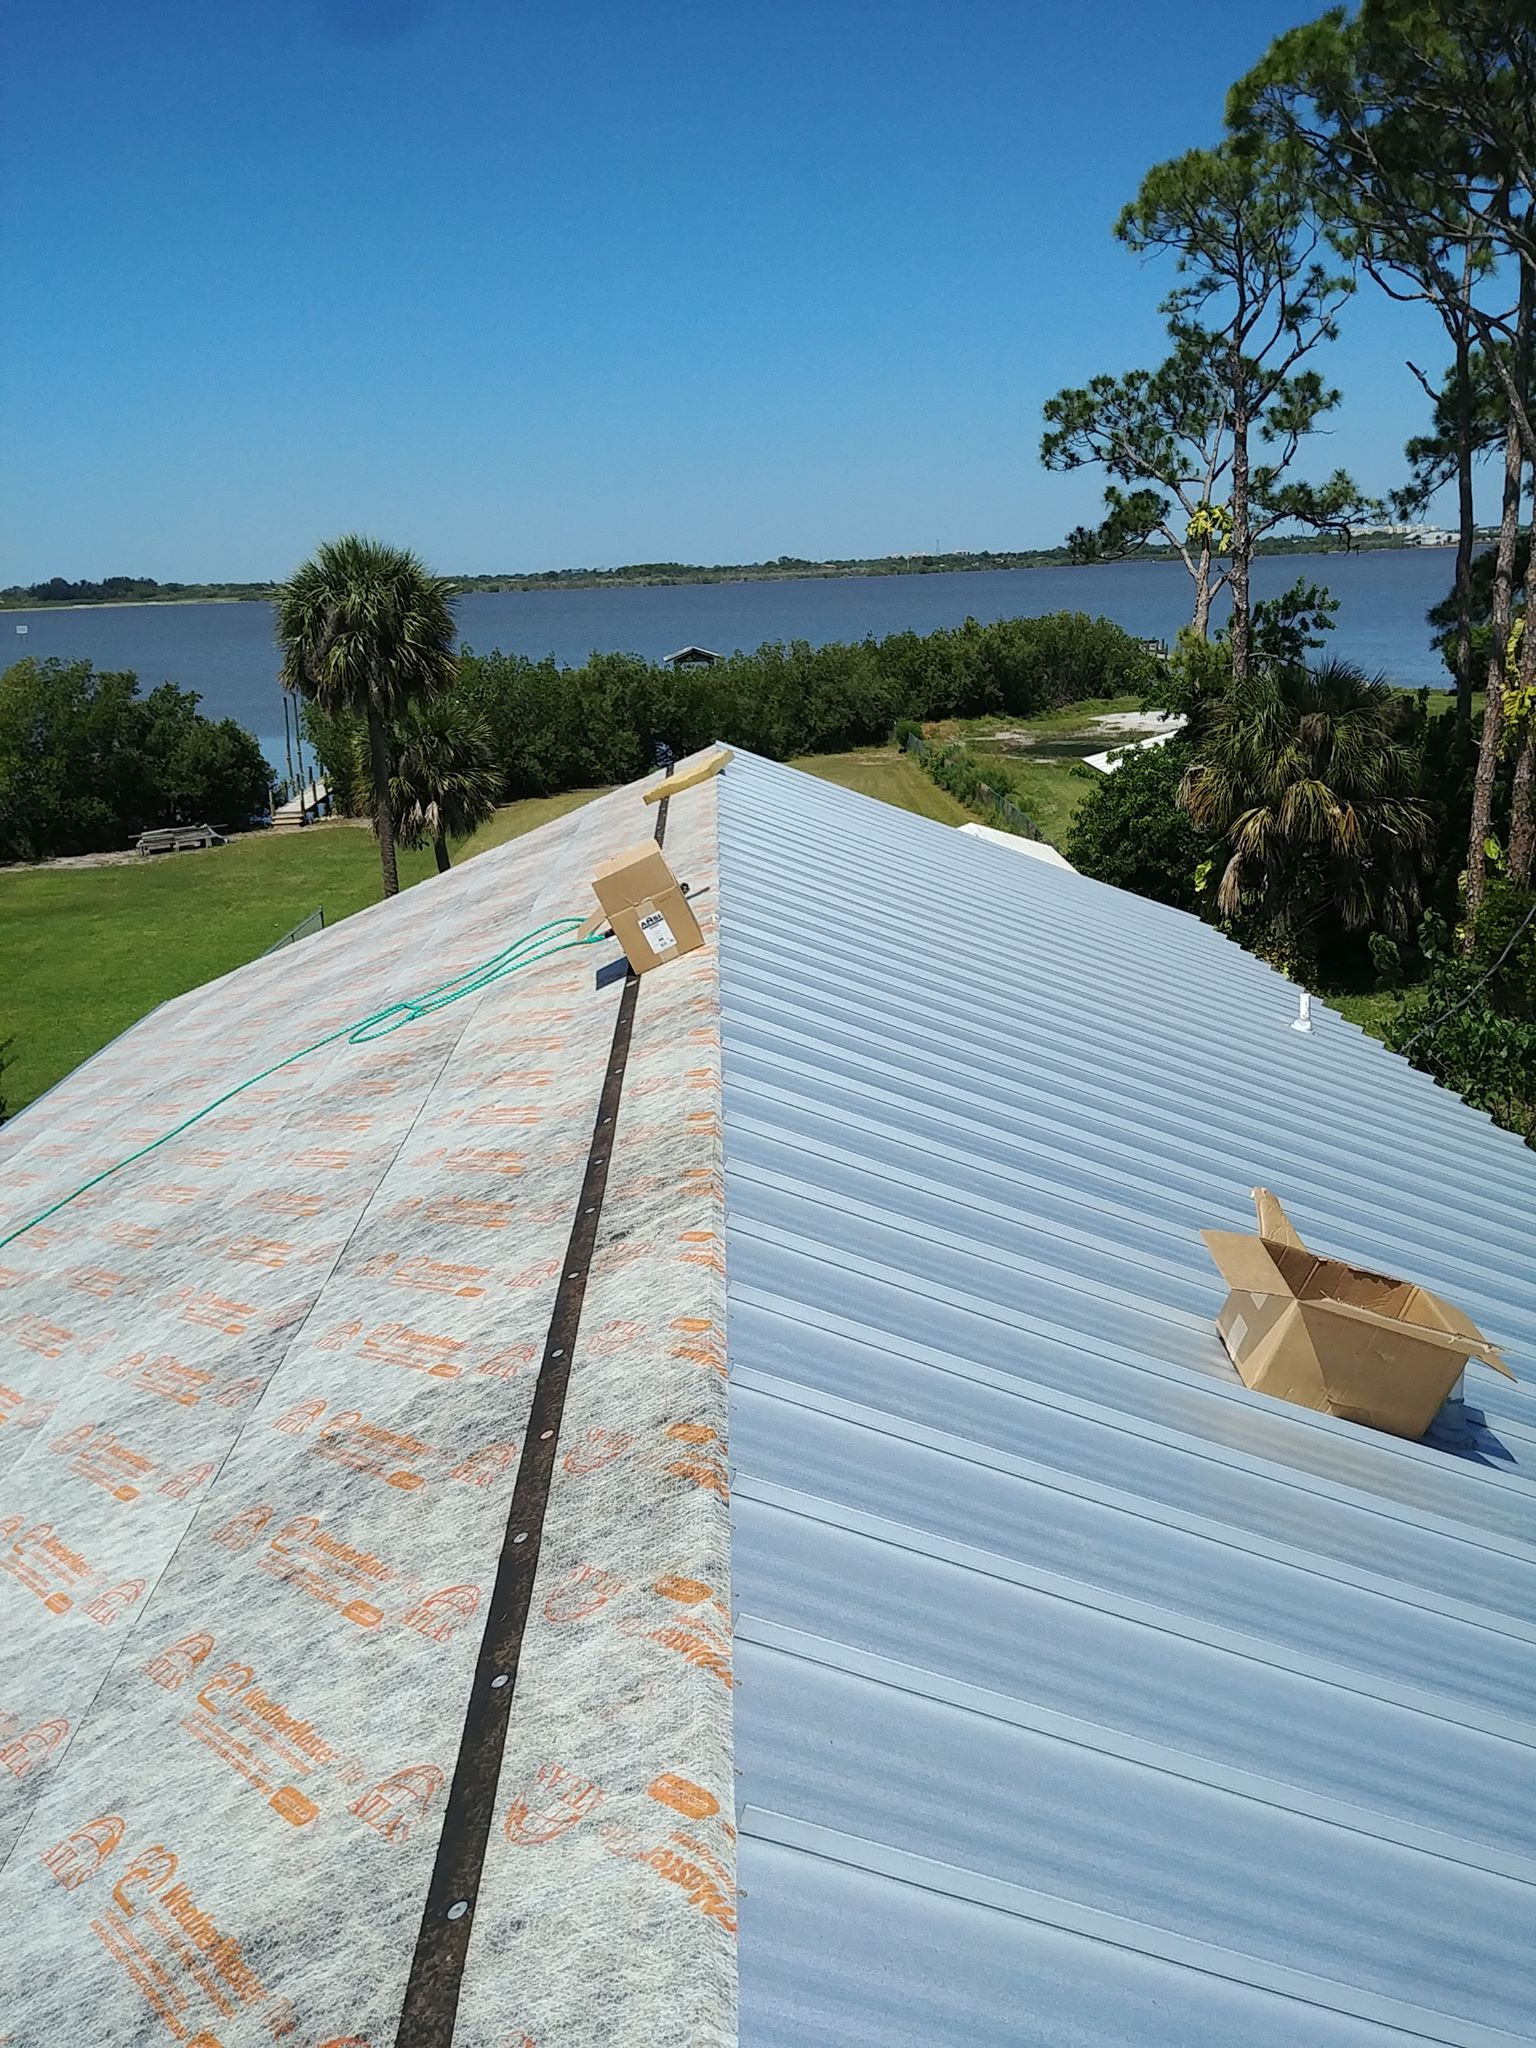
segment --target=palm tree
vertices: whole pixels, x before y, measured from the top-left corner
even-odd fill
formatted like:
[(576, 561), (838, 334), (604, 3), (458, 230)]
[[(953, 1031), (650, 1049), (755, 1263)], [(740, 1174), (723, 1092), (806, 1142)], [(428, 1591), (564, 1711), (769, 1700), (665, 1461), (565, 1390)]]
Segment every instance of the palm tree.
[(365, 721), (385, 897), (398, 893), (394, 827), (388, 800), (391, 768), (389, 726), (414, 699), (430, 697), (448, 685), (456, 670), (455, 631), (450, 584), (431, 575), (414, 553), (353, 534), (321, 545), (278, 591), (277, 634), (284, 651), (282, 683), (330, 712), (353, 711)]
[(390, 784), (390, 808), (398, 841), (409, 848), (431, 842), (439, 874), (450, 868), (447, 838), (468, 836), (494, 813), (501, 788), (490, 732), (483, 718), (460, 696), (449, 692), (413, 702), (394, 727), (395, 765)]
[(1231, 850), (1217, 890), (1217, 908), (1225, 918), (1257, 911), (1285, 952), (1314, 956), (1329, 923), (1352, 933), (1375, 928), (1401, 937), (1419, 910), (1419, 879), (1433, 836), (1432, 811), (1414, 792), (1416, 760), (1395, 731), (1396, 707), (1386, 683), (1338, 659), (1309, 670), (1299, 666), (1267, 667), (1235, 685), (1213, 715), (1179, 789), (1179, 801), (1197, 825), (1225, 837)]

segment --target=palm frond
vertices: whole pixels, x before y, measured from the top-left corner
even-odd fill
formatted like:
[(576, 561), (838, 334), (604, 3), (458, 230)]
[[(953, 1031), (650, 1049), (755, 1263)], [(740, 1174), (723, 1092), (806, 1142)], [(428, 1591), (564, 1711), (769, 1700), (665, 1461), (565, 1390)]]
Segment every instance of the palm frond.
[(1344, 929), (1402, 929), (1417, 911), (1419, 875), (1433, 844), (1434, 812), (1415, 792), (1416, 759), (1397, 735), (1392, 694), (1384, 680), (1335, 659), (1310, 670), (1258, 670), (1234, 687), (1210, 723), (1180, 786), (1179, 802), (1199, 827), (1223, 835), (1231, 852), (1217, 892), (1217, 908), (1225, 918), (1260, 905), (1287, 934), (1317, 932), (1330, 916)]
[(452, 691), (414, 702), (394, 728), (395, 769), (391, 779), (390, 801), (401, 843), (414, 846), (440, 839), (466, 837), (493, 814), (500, 794), (500, 776), (489, 731), (478, 714)]

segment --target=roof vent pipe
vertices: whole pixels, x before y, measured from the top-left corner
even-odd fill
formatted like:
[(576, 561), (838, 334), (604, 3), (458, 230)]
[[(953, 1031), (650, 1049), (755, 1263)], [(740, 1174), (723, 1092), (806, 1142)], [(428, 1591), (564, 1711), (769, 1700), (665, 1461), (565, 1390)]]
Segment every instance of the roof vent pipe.
[(1467, 1414), (1465, 1394), (1465, 1371), (1458, 1378), (1434, 1419), (1428, 1434), (1433, 1440), (1446, 1445), (1467, 1445), (1475, 1439)]
[(1310, 994), (1303, 990), (1300, 994), (1298, 1015), (1292, 1022), (1290, 1028), (1296, 1032), (1309, 1033), (1313, 1030), (1310, 1015)]

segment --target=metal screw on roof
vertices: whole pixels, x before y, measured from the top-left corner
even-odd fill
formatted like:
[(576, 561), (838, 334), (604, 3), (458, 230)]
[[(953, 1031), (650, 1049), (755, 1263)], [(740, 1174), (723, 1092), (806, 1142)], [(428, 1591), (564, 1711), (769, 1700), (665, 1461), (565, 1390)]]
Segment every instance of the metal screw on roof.
[(468, 1912), (468, 1901), (461, 1900), (456, 1902), (448, 1909), (447, 1918), (451, 1921), (455, 1921), (463, 1917)]
[(527, 1532), (518, 1532), (513, 1535), (512, 1541), (516, 1544), (520, 1544), (526, 1542), (527, 1538)]
[(547, 1429), (541, 1432), (541, 1441), (546, 1441), (553, 1437), (554, 1433), (552, 1429)]
[(492, 1678), (491, 1684), (493, 1689), (500, 1689), (505, 1687), (509, 1682), (508, 1674), (499, 1674)]

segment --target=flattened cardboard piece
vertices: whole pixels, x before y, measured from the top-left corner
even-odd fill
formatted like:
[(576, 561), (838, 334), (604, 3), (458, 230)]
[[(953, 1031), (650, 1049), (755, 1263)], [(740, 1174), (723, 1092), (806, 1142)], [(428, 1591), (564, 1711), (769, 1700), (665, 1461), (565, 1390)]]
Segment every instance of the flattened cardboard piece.
[(1464, 1312), (1417, 1284), (1314, 1254), (1307, 1248), (1270, 1190), (1253, 1190), (1259, 1234), (1206, 1231), (1200, 1233), (1230, 1290), (1217, 1319), (1218, 1332), (1245, 1385), (1270, 1395), (1409, 1438), (1422, 1437), (1471, 1356), (1514, 1379), (1500, 1354)]
[(735, 757), (729, 748), (720, 750), (693, 766), (657, 783), (643, 793), (644, 804), (651, 805), (684, 792), (714, 777)]
[(649, 839), (602, 863), (594, 877), (592, 887), (633, 970), (638, 974), (698, 949), (704, 943), (698, 923), (661, 849)]

